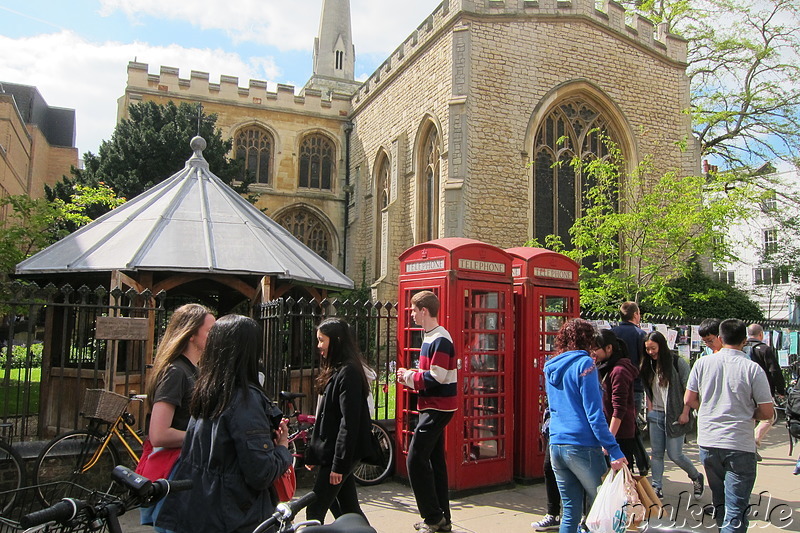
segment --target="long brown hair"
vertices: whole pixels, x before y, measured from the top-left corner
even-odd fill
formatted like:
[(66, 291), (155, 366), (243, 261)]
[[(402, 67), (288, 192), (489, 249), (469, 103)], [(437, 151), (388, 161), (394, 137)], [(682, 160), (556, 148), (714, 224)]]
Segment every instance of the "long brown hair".
[(156, 389), (167, 367), (179, 356), (185, 351), (190, 339), (203, 325), (207, 316), (211, 313), (207, 308), (199, 304), (191, 303), (180, 307), (173, 312), (161, 341), (158, 347), (151, 372), (146, 387), (146, 393), (151, 402), (154, 397)]
[(658, 357), (654, 361), (649, 354), (645, 353), (640, 362), (640, 377), (642, 381), (649, 384), (655, 377), (663, 388), (670, 385), (672, 370), (674, 363), (674, 356), (668, 345), (667, 341), (663, 334), (657, 331), (653, 331), (646, 335), (644, 341), (650, 341), (656, 343), (658, 347)]

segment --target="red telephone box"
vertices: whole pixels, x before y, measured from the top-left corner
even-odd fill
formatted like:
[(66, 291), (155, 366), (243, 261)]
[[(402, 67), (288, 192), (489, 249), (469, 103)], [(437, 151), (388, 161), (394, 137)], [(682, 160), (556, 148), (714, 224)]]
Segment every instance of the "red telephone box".
[(505, 250), (512, 256), (512, 273), (514, 281), (515, 323), (515, 387), (518, 392), (514, 401), (516, 451), (514, 465), (514, 477), (522, 482), (543, 477), (544, 445), (540, 430), (546, 403), (546, 396), (543, 369), (546, 358), (554, 352), (554, 336), (567, 319), (579, 317), (579, 288), (578, 279), (579, 265), (564, 255), (541, 248), (519, 247)]
[[(513, 337), (511, 257), (501, 249), (472, 239), (446, 238), (423, 243), (408, 249), (400, 257), (398, 332), (398, 366), (412, 368), (417, 367), (423, 332), (411, 319), (411, 298), (417, 291), (430, 290), (438, 296), (441, 302), (439, 321), (451, 334), (459, 361), (458, 409), (445, 431), (445, 441), (450, 489), (458, 490), (509, 483), (513, 478)], [(396, 473), (407, 478), (406, 461), (409, 446), (417, 421), (416, 392), (398, 384), (396, 440), (397, 458)]]

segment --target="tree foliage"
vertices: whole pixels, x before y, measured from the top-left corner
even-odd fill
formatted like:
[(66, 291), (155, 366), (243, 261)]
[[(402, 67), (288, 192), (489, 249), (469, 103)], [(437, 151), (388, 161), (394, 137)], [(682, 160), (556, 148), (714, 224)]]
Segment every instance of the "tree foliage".
[(700, 143), (702, 155), (715, 156), (722, 160), (724, 169), (759, 166), (764, 162), (777, 158), (797, 165), (800, 145), (800, 4), (795, 0), (626, 0), (626, 6), (658, 23), (665, 23), (670, 31), (686, 38), (689, 46), (687, 72), (691, 82), (691, 111), (694, 133)]
[(660, 305), (647, 305), (643, 307), (643, 311), (653, 314), (663, 314), (694, 317), (699, 318), (726, 318), (733, 317), (758, 322), (764, 319), (763, 313), (757, 304), (743, 291), (720, 281), (712, 279), (703, 273), (697, 261), (691, 261), (688, 274), (683, 277), (673, 280), (669, 284), (670, 300)]
[(712, 257), (720, 261), (733, 256), (721, 238), (721, 228), (726, 228), (740, 213), (742, 202), (753, 191), (747, 186), (725, 191), (726, 182), (692, 176), (684, 177), (672, 172), (656, 176), (648, 158), (629, 173), (624, 173), (625, 163), (618, 147), (607, 138), (602, 137), (609, 150), (608, 158), (583, 161), (575, 159), (570, 163), (578, 167), (590, 187), (585, 191), (582, 213), (570, 229), (571, 243), (563, 243), (558, 236), (550, 235), (544, 245), (567, 255), (581, 264), (580, 281), (581, 299), (584, 306), (596, 311), (612, 311), (622, 299), (661, 305), (669, 303), (675, 291), (670, 282), (688, 275), (692, 268), (688, 258), (696, 256)]
[(43, 198), (32, 198), (26, 195), (14, 195), (0, 199), (0, 209), (6, 209), (6, 217), (0, 220), (0, 282), (4, 282), (9, 274), (13, 272), (17, 263), (64, 237), (74, 228), (84, 225), (92, 221), (88, 213), (96, 211), (98, 206), (107, 211), (123, 203), (124, 199), (118, 198), (110, 187), (102, 184), (96, 187), (90, 187), (75, 185), (67, 202), (60, 199), (49, 201)]
[[(198, 106), (185, 103), (177, 105), (171, 101), (164, 105), (149, 101), (130, 105), (128, 117), (117, 124), (110, 140), (102, 142), (97, 155), (87, 152), (84, 156), (84, 169), (72, 169), (72, 177), (67, 177), (53, 188), (45, 188), (48, 199), (68, 199), (74, 185), (96, 186), (103, 183), (112, 188), (119, 197), (131, 198), (164, 180), (183, 168), (192, 153), (189, 142), (198, 133), (208, 142), (203, 154), (213, 172), (228, 184), (241, 177), (241, 165), (236, 161), (228, 158), (232, 145), (232, 139), (223, 140), (220, 130), (216, 126), (216, 114), (205, 115)], [(236, 190), (245, 193), (249, 180)], [(95, 218), (103, 213), (95, 211), (90, 214)]]

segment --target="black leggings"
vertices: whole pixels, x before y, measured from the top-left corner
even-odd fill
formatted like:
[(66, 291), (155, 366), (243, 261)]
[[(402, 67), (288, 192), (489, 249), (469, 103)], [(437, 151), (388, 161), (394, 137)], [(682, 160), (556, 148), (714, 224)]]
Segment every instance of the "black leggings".
[(549, 440), (546, 436), (544, 439), (545, 448), (544, 467), (544, 478), (547, 500), (547, 509), (546, 514), (557, 516), (561, 515), (561, 498), (552, 466), (551, 462), (549, 444)]
[(319, 520), (322, 524), (329, 509), (335, 518), (348, 513), (356, 513), (366, 518), (359, 504), (354, 476), (350, 473), (344, 476), (341, 483), (337, 485), (330, 485), (331, 465), (318, 467), (317, 477), (313, 489), (317, 496), (316, 500), (306, 508), (306, 518), (310, 520)]

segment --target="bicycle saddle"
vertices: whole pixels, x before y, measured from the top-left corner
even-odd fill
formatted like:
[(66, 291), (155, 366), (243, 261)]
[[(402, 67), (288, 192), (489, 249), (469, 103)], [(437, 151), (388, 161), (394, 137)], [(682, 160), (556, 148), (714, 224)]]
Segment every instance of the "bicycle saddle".
[(302, 533), (378, 533), (375, 529), (371, 527), (363, 516), (354, 513), (350, 513), (341, 516), (332, 523), (327, 525), (316, 526), (312, 526), (302, 529)]
[(300, 398), (306, 397), (306, 394), (302, 393), (297, 393), (286, 391), (280, 391), (279, 396), (283, 401), (290, 401), (295, 399)]

